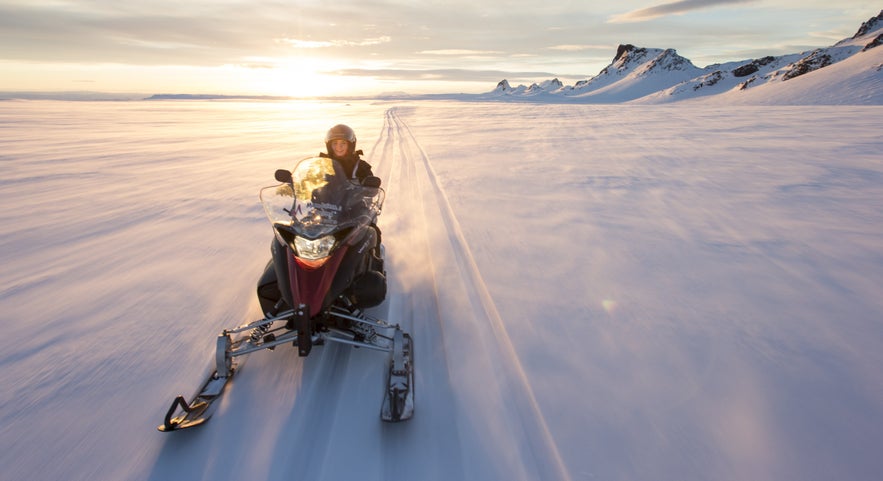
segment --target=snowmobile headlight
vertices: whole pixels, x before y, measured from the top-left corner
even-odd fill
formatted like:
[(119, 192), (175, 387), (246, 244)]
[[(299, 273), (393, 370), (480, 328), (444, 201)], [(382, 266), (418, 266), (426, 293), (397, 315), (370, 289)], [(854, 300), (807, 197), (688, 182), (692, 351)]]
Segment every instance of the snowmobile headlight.
[(315, 260), (328, 257), (336, 242), (335, 235), (327, 235), (320, 238), (313, 240), (298, 236), (294, 237), (294, 244), (298, 258), (299, 257), (310, 260)]

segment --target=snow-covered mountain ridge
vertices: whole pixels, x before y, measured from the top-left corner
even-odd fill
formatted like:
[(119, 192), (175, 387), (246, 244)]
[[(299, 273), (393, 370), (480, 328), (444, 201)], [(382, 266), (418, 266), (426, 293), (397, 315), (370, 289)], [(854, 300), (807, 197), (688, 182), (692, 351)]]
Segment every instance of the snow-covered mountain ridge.
[[(557, 78), (528, 86), (512, 87), (507, 80), (501, 80), (493, 91), (480, 95), (484, 99), (550, 101), (567, 99), (588, 103), (616, 103), (620, 102), (661, 103), (721, 95), (732, 101), (752, 99), (774, 103), (777, 98), (786, 102), (790, 98), (794, 99), (793, 90), (801, 90), (803, 99), (823, 98), (829, 103), (883, 103), (883, 49), (874, 49), (883, 42), (883, 10), (878, 15), (863, 23), (855, 35), (830, 46), (800, 53), (741, 60), (699, 68), (672, 49), (645, 48), (627, 44), (620, 45), (612, 62), (595, 76), (572, 85), (564, 85)], [(826, 82), (785, 82), (808, 75), (827, 78)], [(763, 96), (755, 94), (743, 95), (764, 85)], [(833, 88), (836, 83), (836, 92), (828, 92), (817, 89)]]

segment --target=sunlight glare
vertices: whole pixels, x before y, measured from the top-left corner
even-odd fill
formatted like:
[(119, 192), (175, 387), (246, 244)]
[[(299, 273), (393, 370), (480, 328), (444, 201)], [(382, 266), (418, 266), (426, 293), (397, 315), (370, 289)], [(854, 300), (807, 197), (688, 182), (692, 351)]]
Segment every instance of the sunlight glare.
[(332, 66), (314, 59), (302, 58), (272, 62), (265, 68), (251, 69), (248, 82), (248, 89), (267, 95), (274, 95), (296, 97), (313, 97), (327, 95), (332, 95), (346, 91), (347, 83), (343, 77), (335, 76), (321, 73), (321, 72), (335, 70)]
[(608, 314), (612, 314), (612, 313), (616, 307), (616, 301), (609, 299), (604, 299), (601, 304), (603, 308)]

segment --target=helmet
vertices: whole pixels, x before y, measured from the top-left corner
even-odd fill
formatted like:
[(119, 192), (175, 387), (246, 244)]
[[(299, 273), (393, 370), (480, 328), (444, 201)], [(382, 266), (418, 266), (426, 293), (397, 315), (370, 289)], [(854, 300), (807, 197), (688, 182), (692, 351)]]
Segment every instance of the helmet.
[(327, 131), (325, 138), (326, 145), (333, 140), (337, 140), (340, 139), (348, 141), (354, 147), (356, 143), (356, 136), (354, 130), (348, 126), (343, 124), (338, 124)]

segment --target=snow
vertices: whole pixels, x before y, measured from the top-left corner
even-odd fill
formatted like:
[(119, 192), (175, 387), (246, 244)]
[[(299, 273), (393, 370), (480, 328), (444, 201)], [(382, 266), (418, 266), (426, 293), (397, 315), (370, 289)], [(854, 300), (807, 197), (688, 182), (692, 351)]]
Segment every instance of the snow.
[[(720, 99), (661, 105), (594, 105), (450, 101), (268, 102), (202, 101), (112, 102), (9, 101), (0, 103), (0, 266), (0, 386), (0, 459), (5, 479), (185, 479), (742, 480), (876, 480), (883, 469), (879, 448), (883, 443), (883, 215), (883, 109), (871, 104), (819, 106), (726, 105)], [(326, 345), (299, 359), (293, 347), (252, 354), (210, 422), (194, 431), (166, 434), (155, 431), (175, 394), (190, 394), (212, 361), (216, 335), (222, 330), (259, 317), (254, 285), (268, 257), (271, 232), (257, 200), (258, 189), (272, 183), (273, 172), (319, 150), (325, 129), (340, 122), (353, 126), (388, 195), (381, 221), (390, 277), (390, 297), (373, 312), (401, 325), (415, 336), (417, 412), (409, 422), (390, 426), (379, 420), (385, 357), (375, 352)], [(811, 81), (815, 72), (779, 85)]]
[(494, 90), (474, 97), (485, 101), (496, 100), (556, 103), (564, 102), (597, 104), (614, 103), (657, 104), (695, 100), (726, 105), (742, 104), (749, 105), (883, 105), (883, 50), (877, 47), (883, 38), (883, 11), (863, 24), (856, 34), (831, 46), (792, 54), (734, 61), (698, 68), (672, 49), (644, 48), (631, 45), (620, 45), (612, 62), (594, 77), (579, 81), (573, 86), (564, 86), (556, 79), (532, 84), (530, 88), (520, 85), (513, 89), (507, 80), (500, 81)]
[(785, 103), (795, 104), (834, 105), (883, 105), (883, 48), (872, 48), (828, 66), (821, 70), (790, 79), (780, 84), (769, 83), (740, 91), (734, 88), (715, 99), (713, 95), (710, 100), (727, 105), (739, 104), (748, 105), (773, 105)]

